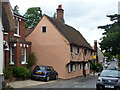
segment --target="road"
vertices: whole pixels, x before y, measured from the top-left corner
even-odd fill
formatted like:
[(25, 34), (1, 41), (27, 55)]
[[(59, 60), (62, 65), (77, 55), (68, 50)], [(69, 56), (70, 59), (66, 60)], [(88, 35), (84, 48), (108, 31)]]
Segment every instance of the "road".
[[(49, 89), (55, 89), (66, 88), (71, 89), (72, 88), (81, 90), (85, 88), (85, 90), (88, 89), (92, 90), (90, 89), (95, 90), (96, 86), (96, 82), (98, 77), (97, 75), (87, 75), (87, 77), (78, 77), (67, 80), (63, 80), (59, 79), (56, 81), (51, 83), (51, 80), (50, 83), (37, 85), (26, 87), (24, 88), (42, 88), (43, 90), (46, 89), (44, 90)], [(116, 61), (112, 61), (110, 65), (108, 66), (117, 66), (117, 65)]]
[(97, 76), (93, 75), (95, 76), (91, 75), (87, 75), (87, 77), (78, 77), (67, 80), (58, 80), (57, 82), (46, 84), (39, 85), (26, 87), (27, 88), (96, 88), (96, 86)]

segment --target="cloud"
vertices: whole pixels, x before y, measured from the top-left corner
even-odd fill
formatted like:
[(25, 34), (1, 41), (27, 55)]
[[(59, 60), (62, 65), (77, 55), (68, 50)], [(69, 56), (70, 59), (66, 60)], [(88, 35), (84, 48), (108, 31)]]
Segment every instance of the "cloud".
[(98, 26), (105, 25), (111, 23), (108, 17), (105, 16), (108, 15), (116, 14), (118, 10), (118, 1), (120, 0), (28, 0), (10, 0), (12, 7), (13, 7), (17, 4), (19, 6), (19, 10), (22, 15), (26, 12), (28, 8), (33, 7), (41, 7), (44, 15), (44, 13), (50, 16), (53, 16), (54, 12), (56, 12), (56, 10), (59, 4), (62, 4), (64, 11), (64, 13), (65, 23), (70, 25), (80, 31), (82, 34), (91, 45), (93, 45), (95, 39), (96, 40), (101, 41), (99, 40), (102, 36), (103, 30), (97, 29)]

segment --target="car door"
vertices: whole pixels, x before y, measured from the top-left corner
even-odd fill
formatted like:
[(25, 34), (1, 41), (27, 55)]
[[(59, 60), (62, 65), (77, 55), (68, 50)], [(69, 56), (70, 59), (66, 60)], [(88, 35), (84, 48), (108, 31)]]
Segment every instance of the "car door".
[(53, 79), (55, 78), (56, 73), (54, 69), (52, 68), (54, 67), (49, 67), (50, 69), (50, 78)]

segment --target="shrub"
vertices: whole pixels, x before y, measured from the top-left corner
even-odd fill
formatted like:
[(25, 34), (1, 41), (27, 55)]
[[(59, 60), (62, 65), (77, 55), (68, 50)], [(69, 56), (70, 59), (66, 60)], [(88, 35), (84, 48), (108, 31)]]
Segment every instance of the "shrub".
[(13, 66), (13, 74), (15, 77), (22, 78), (26, 79), (30, 77), (30, 73), (28, 69), (24, 67), (15, 66), (14, 68)]
[(31, 70), (32, 66), (36, 64), (36, 58), (34, 54), (35, 53), (31, 53), (29, 56), (27, 63), (28, 63), (27, 66), (27, 68)]
[(120, 69), (120, 54), (117, 54), (116, 57), (118, 61), (118, 66)]
[(103, 65), (101, 63), (97, 63), (96, 65), (97, 67), (101, 67)]
[(5, 68), (3, 72), (4, 72), (5, 79), (10, 79), (14, 76), (12, 75), (13, 71), (7, 68), (6, 69)]
[(95, 71), (97, 68), (97, 67), (91, 60), (90, 62), (90, 66), (91, 70)]

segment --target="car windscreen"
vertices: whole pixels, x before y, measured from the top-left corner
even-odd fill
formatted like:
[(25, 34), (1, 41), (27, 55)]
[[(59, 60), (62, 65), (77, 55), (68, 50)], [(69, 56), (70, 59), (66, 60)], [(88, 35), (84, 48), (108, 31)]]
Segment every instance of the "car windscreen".
[(35, 70), (46, 71), (46, 67), (42, 66), (37, 66), (36, 65)]
[(115, 77), (120, 78), (120, 71), (114, 70), (103, 70), (100, 75), (102, 77)]

